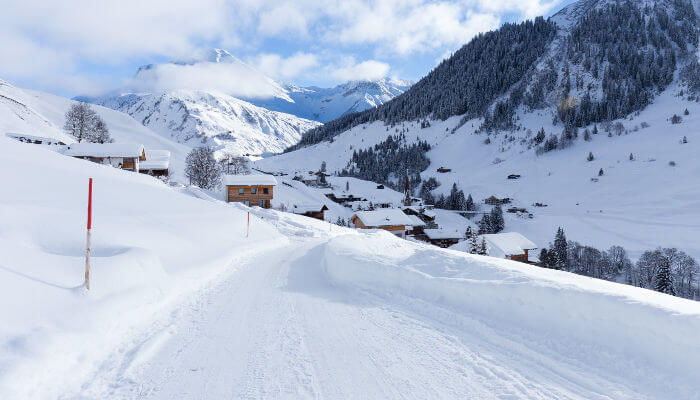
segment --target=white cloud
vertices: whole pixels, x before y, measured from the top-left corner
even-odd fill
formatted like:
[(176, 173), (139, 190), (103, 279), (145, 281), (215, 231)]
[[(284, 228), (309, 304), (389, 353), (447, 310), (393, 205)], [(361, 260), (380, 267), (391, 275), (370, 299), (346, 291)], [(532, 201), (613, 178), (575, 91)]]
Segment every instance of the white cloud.
[(241, 63), (224, 63), (203, 62), (189, 65), (173, 64), (160, 64), (148, 70), (141, 71), (135, 78), (128, 83), (127, 87), (135, 91), (160, 92), (180, 89), (197, 90), (212, 90), (240, 97), (272, 97), (276, 92), (277, 86), (275, 82), (271, 80), (263, 74)]
[(377, 80), (386, 77), (390, 69), (389, 64), (373, 60), (369, 60), (358, 63), (355, 63), (353, 59), (348, 59), (344, 65), (335, 69), (332, 73), (332, 76), (343, 81), (358, 80)]
[[(225, 0), (123, 0), (119, 1), (65, 0), (61, 1), (29, 0), (20, 1), (0, 0), (0, 53), (4, 59), (0, 66), (0, 77), (13, 81), (35, 82), (34, 87), (74, 89), (77, 82), (84, 89), (86, 79), (110, 79), (101, 72), (106, 67), (121, 67), (143, 60), (186, 57), (199, 48), (222, 45), (256, 60), (255, 64), (267, 73), (281, 79), (289, 79), (305, 73), (330, 70), (318, 65), (323, 61), (334, 66), (345, 54), (354, 54), (360, 58), (390, 59), (393, 55), (406, 56), (432, 51), (435, 57), (447, 51), (453, 51), (480, 32), (496, 28), (505, 14), (522, 18), (546, 13), (563, 0)], [(353, 65), (342, 64), (328, 76), (377, 76), (388, 71), (386, 62), (366, 61), (358, 64), (353, 61)], [(299, 53), (286, 58), (274, 55), (280, 45)]]
[(264, 53), (255, 57), (252, 62), (259, 70), (269, 76), (279, 79), (288, 79), (297, 77), (311, 68), (316, 67), (319, 63), (318, 57), (313, 54), (299, 52), (289, 57), (285, 58), (277, 54)]

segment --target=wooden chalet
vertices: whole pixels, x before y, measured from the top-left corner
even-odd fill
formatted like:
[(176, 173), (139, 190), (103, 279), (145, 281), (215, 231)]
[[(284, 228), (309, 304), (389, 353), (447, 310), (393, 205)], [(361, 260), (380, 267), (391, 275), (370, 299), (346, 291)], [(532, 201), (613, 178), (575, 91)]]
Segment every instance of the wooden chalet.
[(434, 245), (444, 248), (447, 248), (458, 243), (464, 236), (459, 232), (454, 230), (436, 229), (425, 229), (424, 232), (427, 241)]
[(142, 173), (154, 176), (165, 177), (169, 176), (169, 171), (171, 152), (166, 150), (146, 150), (146, 160), (139, 163), (139, 172)]
[(359, 211), (350, 219), (354, 227), (360, 229), (381, 229), (386, 230), (399, 237), (405, 238), (407, 227), (411, 227), (411, 223), (415, 222), (400, 210), (396, 209), (380, 209), (372, 211)]
[(64, 151), (64, 155), (87, 160), (106, 165), (110, 165), (117, 168), (138, 172), (140, 171), (140, 163), (147, 160), (145, 148), (142, 144), (126, 143), (73, 143)]
[(525, 263), (530, 263), (530, 252), (537, 249), (537, 246), (531, 241), (519, 233), (515, 232), (510, 232), (506, 233), (490, 234), (480, 235), (486, 241), (488, 253), (490, 257), (504, 258)]
[(239, 202), (243, 203), (247, 206), (258, 206), (262, 208), (270, 208), (274, 193), (274, 188), (277, 184), (275, 177), (270, 175), (254, 175), (249, 174), (245, 175), (227, 175), (223, 177), (223, 183), (226, 188), (227, 202)]
[(329, 208), (324, 204), (311, 205), (309, 204), (302, 204), (298, 205), (296, 204), (292, 206), (291, 212), (295, 214), (317, 219), (322, 221), (325, 220), (325, 212)]
[(512, 199), (508, 198), (499, 198), (495, 196), (492, 195), (484, 200), (484, 203), (488, 205), (497, 205), (510, 204)]
[(406, 215), (412, 222), (407, 228), (406, 234), (412, 236), (420, 236), (424, 235), (424, 230), (427, 224), (417, 216), (413, 215)]

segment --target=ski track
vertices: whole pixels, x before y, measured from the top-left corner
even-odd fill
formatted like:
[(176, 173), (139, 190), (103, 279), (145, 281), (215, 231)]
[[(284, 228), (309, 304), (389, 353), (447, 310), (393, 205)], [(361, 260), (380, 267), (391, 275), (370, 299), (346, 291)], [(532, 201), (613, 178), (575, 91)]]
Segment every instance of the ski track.
[(246, 399), (284, 398), (305, 399), (399, 398), (406, 399), (444, 398), (511, 399), (642, 399), (646, 397), (589, 364), (565, 359), (555, 351), (545, 349), (517, 332), (499, 332), (474, 318), (416, 300), (388, 294), (382, 297), (359, 290), (334, 287), (329, 284), (320, 265), (322, 239), (297, 238), (290, 246), (266, 254), (263, 258), (250, 257), (241, 262), (230, 276), (202, 291), (156, 322), (147, 331), (117, 348), (79, 393), (66, 393), (64, 398), (113, 399), (227, 398)]

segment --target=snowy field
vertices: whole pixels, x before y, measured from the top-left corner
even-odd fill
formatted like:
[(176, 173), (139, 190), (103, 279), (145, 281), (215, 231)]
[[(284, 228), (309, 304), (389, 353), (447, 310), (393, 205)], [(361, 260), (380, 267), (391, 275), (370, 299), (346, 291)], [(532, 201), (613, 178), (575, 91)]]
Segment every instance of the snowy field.
[[(514, 198), (514, 206), (526, 208), (535, 217), (531, 220), (506, 213), (506, 230), (520, 232), (543, 248), (552, 240), (557, 227), (563, 227), (569, 239), (600, 248), (621, 245), (637, 258), (642, 252), (659, 246), (677, 247), (695, 257), (700, 257), (700, 243), (697, 239), (700, 223), (700, 103), (685, 101), (673, 95), (679, 90), (673, 87), (658, 97), (653, 104), (632, 119), (621, 121), (629, 132), (620, 136), (609, 137), (599, 125), (600, 133), (587, 142), (582, 139), (584, 129), (580, 129), (579, 138), (572, 147), (537, 156), (533, 150), (520, 143), (520, 139), (530, 139), (542, 126), (548, 134), (561, 134), (562, 125), (552, 126), (552, 112), (519, 113), (517, 122), (525, 128), (521, 131), (491, 135), (491, 144), (485, 144), (486, 134), (473, 134), (481, 122), (477, 120), (467, 122), (453, 134), (452, 130), (458, 125), (459, 116), (443, 121), (432, 121), (429, 128), (421, 129), (418, 122), (407, 122), (388, 129), (382, 122), (360, 125), (334, 138), (333, 143), (325, 142), (293, 152), (256, 161), (256, 166), (267, 171), (300, 171), (317, 170), (322, 161), (326, 161), (329, 172), (338, 171), (346, 166), (354, 150), (368, 148), (405, 129), (407, 141), (426, 140), (433, 146), (427, 155), (433, 163), (422, 174), (423, 180), (433, 176), (443, 184), (434, 192), (448, 194), (454, 182), (478, 202), (492, 195)], [(670, 119), (673, 114), (682, 115), (683, 122), (672, 126)], [(451, 168), (452, 172), (444, 174), (435, 172), (440, 167)], [(521, 174), (520, 180), (507, 180), (509, 174)], [(534, 207), (534, 202), (549, 205), (543, 208)], [(589, 162), (586, 157), (591, 151), (595, 159)], [(689, 143), (680, 144), (685, 135)], [(685, 108), (689, 109), (689, 115), (683, 115)], [(605, 174), (598, 178), (601, 167)], [(635, 161), (628, 160), (631, 152)], [(642, 122), (650, 125), (642, 129)], [(533, 132), (528, 138), (527, 128)]]
[[(245, 237), (246, 207), (221, 203), (202, 191), (172, 189), (154, 178), (69, 158), (43, 148), (0, 137), (0, 171), (4, 188), (0, 208), (0, 292), (4, 306), (0, 312), (0, 398), (170, 399), (175, 398), (367, 398), (700, 399), (700, 345), (695, 338), (700, 326), (700, 303), (626, 286), (500, 260), (468, 255), (400, 240), (387, 233), (361, 233), (320, 221), (271, 210), (252, 209), (250, 238)], [(82, 290), (87, 177), (95, 178), (92, 291)]]

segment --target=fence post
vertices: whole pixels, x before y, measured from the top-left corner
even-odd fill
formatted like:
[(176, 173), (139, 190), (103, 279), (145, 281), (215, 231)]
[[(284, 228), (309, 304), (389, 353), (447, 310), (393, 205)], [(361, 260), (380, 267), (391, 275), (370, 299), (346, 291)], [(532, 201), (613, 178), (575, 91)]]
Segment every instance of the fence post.
[(247, 239), (249, 235), (250, 219), (250, 212), (248, 212), (247, 215), (247, 226), (246, 233), (246, 237)]
[(90, 264), (91, 242), (92, 202), (92, 187), (93, 179), (89, 177), (89, 194), (88, 199), (87, 222), (86, 251), (85, 264), (85, 286), (87, 290), (90, 290)]

